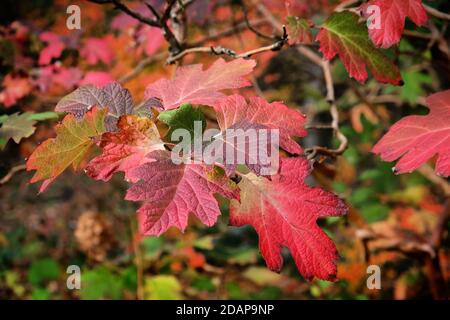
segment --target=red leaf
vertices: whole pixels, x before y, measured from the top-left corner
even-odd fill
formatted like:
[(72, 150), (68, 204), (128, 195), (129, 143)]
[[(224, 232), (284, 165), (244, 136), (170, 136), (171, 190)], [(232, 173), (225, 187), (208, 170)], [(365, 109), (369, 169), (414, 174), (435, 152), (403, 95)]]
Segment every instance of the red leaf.
[(0, 93), (0, 102), (7, 108), (15, 105), (18, 100), (27, 95), (31, 92), (32, 86), (29, 79), (25, 77), (15, 76), (10, 75), (12, 74), (8, 74), (4, 77), (2, 85), (6, 88)]
[(362, 12), (366, 17), (370, 17), (371, 13), (368, 10), (369, 6), (377, 6), (380, 10), (380, 28), (376, 28), (376, 19), (372, 19), (372, 27), (369, 27), (369, 33), (370, 37), (375, 44), (380, 47), (387, 48), (395, 44), (399, 43), (405, 26), (405, 20), (408, 16), (416, 25), (421, 26), (425, 25), (428, 19), (427, 14), (421, 0), (372, 0), (362, 6)]
[(237, 226), (249, 224), (254, 227), (259, 236), (259, 244), (260, 250), (269, 268), (277, 272), (281, 270), (283, 263), (281, 252), (282, 247), (289, 248), (299, 271), (305, 278), (310, 279), (314, 277), (327, 280), (334, 280), (337, 272), (336, 266), (337, 254), (334, 244), (315, 222), (318, 218), (345, 214), (347, 209), (342, 201), (334, 195), (319, 188), (312, 188), (306, 185), (304, 181), (311, 171), (310, 163), (304, 158), (281, 158), (279, 175), (273, 176), (271, 180), (259, 177), (251, 173), (244, 176), (238, 185), (241, 190), (241, 202), (232, 199), (230, 211), (230, 224)]
[(110, 47), (108, 42), (106, 38), (89, 38), (81, 49), (80, 52), (81, 56), (86, 59), (89, 64), (96, 64), (100, 61), (106, 64), (110, 64), (114, 58), (114, 54)]
[(327, 60), (331, 60), (338, 54), (350, 76), (361, 82), (366, 81), (368, 76), (366, 68), (369, 68), (376, 80), (382, 83), (390, 83), (396, 85), (402, 84), (401, 76), (397, 67), (379, 49), (375, 48), (368, 36), (367, 28), (358, 22), (359, 16), (350, 12), (336, 12), (327, 20), (318, 34), (317, 39), (320, 43), (320, 50), (324, 55)]
[(174, 226), (183, 231), (187, 227), (188, 216), (191, 212), (206, 225), (211, 226), (215, 223), (220, 213), (219, 207), (213, 194), (218, 193), (230, 198), (238, 198), (238, 192), (234, 184), (218, 171), (208, 170), (206, 166), (195, 164), (185, 164), (177, 165), (173, 163), (169, 151), (158, 151), (148, 155), (157, 161), (144, 164), (132, 171), (130, 177), (143, 180), (129, 187), (125, 199), (135, 201), (145, 201), (143, 206), (138, 210), (141, 232), (147, 235), (159, 235), (166, 231), (169, 227)]
[(81, 81), (80, 81), (79, 85), (85, 85), (92, 84), (98, 87), (102, 87), (114, 81), (114, 79), (111, 75), (110, 73), (101, 71), (90, 71), (85, 74), (85, 75)]
[(65, 46), (60, 37), (54, 33), (48, 32), (44, 32), (39, 36), (42, 41), (47, 43), (47, 47), (41, 50), (39, 58), (39, 65), (46, 65), (50, 63), (53, 58), (58, 58), (61, 54), (65, 47)]
[(148, 118), (141, 118), (133, 115), (121, 116), (118, 125), (119, 131), (117, 132), (103, 134), (100, 145), (103, 150), (102, 154), (91, 160), (86, 168), (87, 174), (94, 179), (108, 181), (114, 173), (120, 171), (125, 172), (125, 178), (127, 181), (134, 180), (128, 175), (132, 170), (153, 159), (144, 157), (149, 153), (156, 150), (164, 150), (164, 147), (155, 124)]
[(394, 169), (396, 173), (412, 172), (421, 166), (432, 157), (437, 154), (436, 173), (446, 177), (450, 175), (450, 90), (441, 92), (437, 93), (427, 98), (427, 104), (430, 110), (430, 114), (423, 116), (408, 116), (402, 119), (392, 126), (387, 133), (374, 147), (372, 151), (377, 154), (380, 154), (383, 161), (393, 161), (401, 157)]
[(238, 59), (230, 62), (226, 62), (222, 59), (218, 59), (210, 68), (204, 71), (202, 69), (202, 65), (198, 64), (179, 67), (176, 71), (175, 76), (173, 80), (161, 79), (148, 86), (146, 90), (146, 98), (156, 97), (162, 100), (164, 109), (174, 109), (184, 103), (199, 104), (213, 106), (216, 100), (225, 96), (219, 91), (227, 89), (240, 88), (251, 84), (243, 77), (252, 71), (256, 64), (254, 60), (248, 60)]
[(247, 103), (244, 97), (237, 95), (232, 95), (216, 102), (214, 108), (217, 113), (217, 120), (221, 129), (224, 130), (231, 127), (235, 124), (245, 122), (263, 125), (271, 129), (280, 129), (280, 146), (290, 153), (298, 154), (302, 152), (301, 148), (291, 137), (295, 136), (299, 137), (303, 137), (307, 135), (306, 131), (303, 127), (305, 123), (305, 116), (299, 112), (289, 108), (281, 102), (276, 102), (270, 103), (259, 97), (250, 97)]
[(153, 55), (164, 43), (165, 40), (160, 28), (152, 27), (145, 25), (137, 32), (138, 40), (140, 42), (143, 44), (143, 48), (146, 55), (149, 56)]

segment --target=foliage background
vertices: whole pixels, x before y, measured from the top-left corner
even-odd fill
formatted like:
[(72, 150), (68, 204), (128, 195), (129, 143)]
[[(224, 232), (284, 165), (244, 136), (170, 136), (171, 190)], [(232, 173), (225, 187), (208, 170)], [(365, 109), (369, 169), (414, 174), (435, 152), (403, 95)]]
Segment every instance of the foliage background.
[[(405, 115), (427, 113), (423, 100), (429, 94), (449, 88), (450, 72), (449, 32), (446, 23), (432, 20), (438, 38), (405, 36), (399, 47), (387, 52), (399, 63), (405, 83), (404, 87), (382, 86), (371, 79), (364, 86), (350, 79), (339, 61), (334, 61), (332, 67), (341, 122), (341, 129), (351, 143), (342, 157), (317, 162), (310, 185), (319, 185), (340, 195), (350, 207), (350, 213), (344, 218), (329, 218), (320, 222), (337, 246), (341, 257), (338, 266), (338, 282), (308, 281), (301, 279), (287, 251), (285, 267), (279, 275), (266, 268), (257, 248), (257, 238), (253, 229), (227, 227), (227, 201), (221, 201), (222, 216), (214, 227), (206, 228), (193, 219), (184, 235), (173, 228), (161, 237), (142, 238), (137, 234), (135, 216), (136, 205), (122, 200), (126, 186), (117, 176), (109, 183), (96, 182), (83, 175), (67, 172), (44, 193), (37, 196), (37, 186), (28, 184), (30, 174), (20, 170), (20, 166), (40, 141), (52, 136), (56, 118), (39, 122), (35, 134), (17, 144), (10, 141), (0, 153), (0, 172), (2, 177), (19, 165), (19, 170), (0, 186), (0, 299), (7, 299), (260, 299), (419, 299), (442, 298), (442, 286), (450, 280), (448, 221), (441, 225), (445, 198), (441, 182), (430, 181), (430, 167), (425, 167), (415, 173), (397, 176), (392, 173), (391, 166), (369, 152), (390, 125)], [(119, 20), (120, 13), (111, 8), (86, 2), (60, 0), (18, 1), (2, 0), (0, 18), (0, 77), (3, 93), (13, 89), (19, 91), (11, 103), (0, 103), (0, 115), (29, 111), (36, 112), (52, 111), (56, 102), (80, 83), (121, 80), (139, 103), (148, 82), (173, 74), (174, 66), (166, 66), (167, 45), (154, 30), (136, 31), (138, 27)], [(282, 100), (292, 108), (301, 108), (311, 123), (328, 123), (330, 119), (321, 69), (306, 59), (292, 45), (277, 52), (266, 52), (255, 57), (259, 65), (253, 77), (254, 89), (268, 100)], [(240, 52), (267, 44), (246, 28), (216, 40), (213, 32), (238, 26), (244, 19), (239, 1), (223, 1), (211, 2), (198, 0), (196, 6), (187, 9), (189, 41), (226, 46)], [(40, 53), (48, 45), (41, 37), (43, 30), (64, 37), (65, 50), (45, 66), (39, 63)], [(317, 145), (334, 146), (331, 130), (313, 128), (301, 143), (306, 147)], [(112, 54), (93, 62), (81, 52), (87, 41), (93, 38), (102, 39), (101, 48)], [(81, 6), (82, 31), (71, 31), (66, 28), (66, 8), (70, 3)], [(366, 267), (371, 264), (380, 265), (382, 272), (382, 290), (368, 290), (366, 284)], [(66, 267), (74, 263), (82, 268), (82, 290), (66, 289)], [(73, 71), (58, 83), (54, 74), (48, 79), (42, 78), (47, 66)], [(322, 22), (333, 1), (328, 1), (313, 9), (312, 17), (316, 23)], [(217, 57), (199, 54), (186, 56), (182, 64), (198, 62), (208, 65)], [(448, 1), (432, 1), (432, 5), (445, 13), (450, 10)], [(263, 1), (276, 15), (284, 9), (269, 1)], [(267, 24), (258, 23), (258, 28), (269, 35), (273, 31)], [(437, 233), (443, 233), (443, 240), (434, 248), (432, 241)], [(250, 12), (253, 22), (261, 18), (254, 12)], [(206, 29), (213, 40), (205, 42)], [(67, 85), (76, 73), (79, 80)], [(433, 250), (435, 257), (430, 257), (429, 250)], [(17, 81), (7, 82), (10, 76)], [(431, 31), (420, 29), (426, 35)]]

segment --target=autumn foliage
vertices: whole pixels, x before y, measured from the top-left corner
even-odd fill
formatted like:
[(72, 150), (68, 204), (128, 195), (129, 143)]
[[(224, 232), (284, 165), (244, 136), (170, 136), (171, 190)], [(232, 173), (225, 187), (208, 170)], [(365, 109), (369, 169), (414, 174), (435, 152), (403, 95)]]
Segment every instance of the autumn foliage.
[[(92, 0), (81, 4), (84, 28), (82, 33), (66, 30), (62, 19), (46, 29), (37, 17), (34, 24), (17, 21), (1, 27), (1, 43), (12, 48), (11, 56), (2, 56), (2, 87), (0, 102), (6, 114), (0, 116), (0, 148), (20, 143), (26, 158), (26, 171), (33, 171), (30, 183), (40, 182), (39, 198), (54, 189), (71, 168), (102, 184), (111, 186), (122, 178), (127, 190), (120, 193), (126, 201), (137, 202), (137, 229), (131, 250), (137, 255), (143, 236), (173, 236), (173, 227), (189, 237), (192, 220), (214, 230), (224, 220), (232, 227), (251, 226), (257, 234), (259, 252), (270, 270), (282, 273), (284, 261), (291, 261), (303, 278), (308, 280), (349, 281), (355, 291), (370, 258), (383, 262), (398, 259), (397, 252), (428, 266), (429, 291), (435, 299), (445, 296), (442, 286), (448, 278), (448, 248), (444, 248), (448, 234), (450, 157), (450, 110), (448, 30), (443, 26), (450, 17), (439, 10), (447, 6), (420, 0), (315, 1), (236, 1), (150, 1), (147, 6), (138, 2), (115, 0)], [(245, 163), (208, 162), (204, 160), (175, 164), (170, 155), (179, 142), (172, 139), (174, 130), (182, 129), (195, 137), (198, 123), (201, 133), (214, 127), (218, 133), (203, 146), (222, 141), (244, 157)], [(230, 130), (267, 130), (279, 134), (277, 170), (267, 175), (261, 162), (252, 162), (249, 144), (238, 145), (225, 134)], [(89, 213), (79, 224), (76, 236), (87, 256), (103, 261), (111, 247), (111, 224), (94, 213)], [(208, 262), (190, 245), (173, 252), (177, 259), (169, 268), (175, 275), (186, 264), (194, 269), (203, 268)], [(52, 130), (34, 132), (44, 122), (59, 118)], [(179, 294), (180, 290), (171, 280), (162, 277), (162, 282)], [(99, 251), (85, 236), (97, 233)], [(407, 297), (406, 289), (397, 284), (395, 289)], [(381, 161), (396, 162), (391, 171)], [(89, 229), (92, 224), (103, 230), (96, 233)], [(231, 15), (236, 19), (229, 30), (227, 26)], [(153, 294), (158, 283), (148, 282)], [(56, 4), (64, 8), (67, 2), (60, 0)], [(51, 106), (42, 106), (49, 96)], [(105, 26), (95, 26), (100, 19)], [(212, 25), (216, 30), (206, 32)]]

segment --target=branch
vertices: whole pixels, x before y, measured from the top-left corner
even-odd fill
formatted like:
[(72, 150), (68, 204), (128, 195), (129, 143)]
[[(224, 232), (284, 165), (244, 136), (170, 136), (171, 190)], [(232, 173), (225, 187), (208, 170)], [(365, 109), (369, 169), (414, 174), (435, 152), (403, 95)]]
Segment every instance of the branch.
[(126, 74), (117, 80), (122, 84), (127, 82), (131, 80), (137, 76), (143, 69), (152, 63), (159, 60), (162, 60), (166, 54), (166, 53), (162, 52), (152, 56), (147, 57), (142, 60), (131, 70)]
[(220, 46), (202, 47), (195, 47), (186, 49), (175, 55), (170, 55), (167, 59), (167, 64), (172, 64), (186, 55), (192, 53), (208, 53), (216, 55), (225, 55), (237, 59), (242, 58), (247, 59), (254, 55), (265, 52), (270, 51), (277, 51), (281, 49), (288, 40), (287, 32), (285, 27), (283, 27), (283, 35), (281, 39), (270, 45), (254, 49), (238, 54), (233, 50), (225, 47)]
[(16, 173), (26, 169), (26, 165), (24, 164), (20, 164), (22, 165), (19, 165), (12, 167), (8, 173), (1, 179), (0, 180), (0, 185), (2, 185), (6, 183), (12, 179), (12, 178)]
[(247, 6), (246, 6), (244, 1), (241, 1), (241, 6), (244, 14), (244, 18), (246, 25), (248, 28), (250, 30), (259, 37), (269, 40), (277, 40), (278, 37), (268, 36), (262, 33), (253, 27), (250, 22), (248, 18), (248, 11)]
[[(257, 7), (257, 9), (265, 18), (272, 26), (275, 30), (281, 31), (283, 27), (283, 26), (276, 18), (264, 5), (260, 3), (256, 3)], [(319, 66), (322, 66), (322, 60), (320, 56), (310, 49), (306, 47), (301, 45), (297, 45), (297, 51), (304, 56), (314, 63)]]
[(165, 39), (169, 43), (170, 47), (170, 51), (177, 53), (181, 50), (181, 46), (176, 38), (168, 26), (167, 22), (170, 17), (170, 13), (177, 0), (170, 0), (162, 16), (160, 17), (159, 13), (154, 9), (152, 5), (146, 3), (147, 8), (155, 15), (155, 19), (150, 19), (131, 9), (119, 0), (88, 0), (88, 1), (102, 5), (107, 4), (112, 4), (118, 9), (141, 22), (150, 26), (157, 27), (161, 29)]
[(122, 11), (132, 17), (145, 24), (156, 27), (160, 27), (158, 20), (145, 17), (138, 13), (138, 12), (134, 11), (128, 7), (119, 0), (87, 0), (89, 1), (98, 4), (114, 4), (115, 8), (116, 8)]
[(324, 147), (318, 146), (306, 149), (305, 152), (307, 155), (308, 159), (312, 159), (318, 154), (320, 154), (334, 158), (344, 153), (348, 146), (348, 140), (346, 136), (340, 131), (339, 124), (339, 115), (336, 103), (335, 98), (334, 86), (329, 62), (323, 59), (322, 64), (326, 86), (327, 94), (326, 98), (330, 105), (330, 112), (332, 119), (330, 126), (333, 130), (336, 137), (340, 142), (340, 146), (336, 149), (329, 149)]
[(428, 14), (430, 14), (430, 15), (443, 20), (447, 20), (450, 21), (450, 14), (447, 14), (437, 10), (429, 6), (424, 4), (424, 6)]
[(429, 165), (425, 164), (417, 170), (420, 173), (431, 182), (438, 186), (444, 193), (446, 196), (450, 196), (450, 185), (447, 181), (447, 180), (436, 175), (434, 171)]

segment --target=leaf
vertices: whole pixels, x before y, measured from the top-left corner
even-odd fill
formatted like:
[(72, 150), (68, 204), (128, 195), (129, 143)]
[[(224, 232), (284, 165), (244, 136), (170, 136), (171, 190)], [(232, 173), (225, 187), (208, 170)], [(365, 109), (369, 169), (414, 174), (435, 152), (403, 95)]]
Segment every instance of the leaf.
[(56, 280), (59, 276), (60, 272), (60, 268), (56, 261), (50, 258), (45, 258), (40, 260), (34, 261), (31, 265), (28, 271), (28, 281), (35, 286), (42, 284), (50, 280)]
[(107, 65), (111, 63), (114, 58), (114, 54), (109, 45), (107, 38), (89, 38), (81, 49), (80, 54), (85, 60), (86, 58), (87, 63), (93, 65), (99, 63), (97, 62), (102, 62)]
[(138, 42), (142, 43), (144, 51), (147, 56), (151, 56), (155, 54), (158, 50), (164, 43), (165, 40), (160, 28), (155, 27), (151, 27), (147, 25), (143, 25), (137, 32)]
[(287, 16), (287, 30), (289, 37), (289, 44), (291, 45), (300, 43), (303, 44), (308, 44), (312, 43), (313, 39), (312, 37), (311, 30), (309, 22), (305, 19), (294, 16)]
[(332, 242), (316, 223), (317, 218), (346, 214), (346, 208), (343, 202), (336, 196), (319, 188), (312, 188), (306, 185), (304, 181), (311, 171), (311, 164), (305, 158), (281, 158), (279, 174), (269, 180), (250, 173), (244, 176), (238, 185), (241, 191), (241, 201), (231, 200), (230, 211), (230, 225), (239, 226), (249, 224), (254, 227), (259, 236), (259, 245), (261, 253), (270, 269), (277, 272), (281, 270), (283, 262), (281, 248), (286, 247), (290, 250), (299, 271), (306, 279), (318, 278), (328, 280), (334, 280), (336, 275), (336, 264), (337, 254), (335, 246)]
[(172, 110), (164, 111), (159, 114), (158, 119), (168, 125), (170, 129), (168, 133), (169, 138), (173, 132), (178, 129), (183, 129), (188, 130), (190, 134), (192, 139), (194, 138), (194, 125), (195, 121), (201, 122), (201, 126), (202, 132), (206, 126), (206, 120), (204, 115), (199, 109), (195, 109), (189, 104), (183, 104), (180, 108)]
[(35, 126), (36, 121), (41, 121), (51, 119), (58, 119), (58, 114), (54, 112), (49, 112), (35, 113), (27, 112), (22, 114), (16, 113), (9, 116), (8, 115), (0, 116), (0, 124), (2, 124), (0, 131), (0, 150), (4, 148), (9, 139), (13, 139), (15, 143), (19, 143), (22, 138), (26, 138), (32, 135), (35, 131)]
[(113, 116), (107, 119), (107, 121), (110, 121), (109, 126), (114, 126), (117, 119), (113, 121), (115, 122), (111, 124), (112, 118), (118, 118), (123, 115), (131, 114), (133, 110), (133, 100), (130, 93), (128, 89), (124, 88), (117, 82), (112, 82), (103, 87), (103, 91), (107, 97), (109, 101), (107, 106), (109, 111), (109, 114)]
[(146, 278), (144, 286), (144, 291), (145, 299), (152, 300), (178, 300), (182, 298), (181, 292), (182, 290), (181, 284), (179, 282), (176, 277), (169, 275), (158, 275)]
[(250, 85), (250, 82), (243, 77), (252, 71), (256, 64), (254, 60), (248, 60), (238, 59), (230, 62), (226, 62), (222, 59), (218, 59), (211, 67), (203, 72), (202, 65), (198, 64), (179, 67), (176, 71), (175, 76), (173, 80), (161, 79), (147, 86), (145, 94), (147, 98), (157, 97), (161, 100), (165, 110), (174, 109), (184, 103), (199, 104), (213, 106), (215, 101), (225, 96), (220, 90), (240, 88)]
[(371, 0), (362, 6), (362, 11), (365, 17), (370, 17), (373, 13), (369, 10), (370, 6), (377, 6), (380, 11), (379, 21), (380, 23), (379, 27), (376, 26), (376, 16), (371, 21), (372, 27), (369, 27), (369, 35), (375, 45), (379, 47), (388, 48), (395, 44), (399, 43), (405, 26), (405, 20), (408, 16), (417, 26), (421, 26), (425, 25), (428, 19), (426, 11), (421, 0)]
[(59, 58), (62, 53), (65, 47), (65, 45), (62, 41), (60, 36), (51, 32), (44, 32), (40, 34), (40, 40), (47, 43), (47, 46), (41, 50), (39, 57), (39, 65), (45, 65), (50, 64), (53, 58)]
[(115, 274), (105, 267), (101, 266), (94, 269), (82, 272), (81, 279), (81, 287), (80, 294), (81, 298), (87, 300), (110, 299), (119, 299), (123, 298), (123, 294), (124, 288), (121, 277)]
[(423, 116), (414, 115), (405, 117), (392, 126), (379, 142), (374, 147), (372, 152), (379, 154), (384, 161), (393, 161), (400, 158), (394, 169), (397, 174), (411, 172), (415, 170), (424, 164), (435, 155), (437, 155), (436, 170), (436, 174), (446, 177), (450, 175), (450, 90), (448, 90), (431, 95), (427, 99), (427, 104), (430, 110), (430, 114)]
[(218, 101), (214, 108), (217, 113), (217, 120), (222, 131), (221, 135), (216, 135), (213, 143), (215, 152), (212, 159), (208, 159), (208, 163), (218, 162), (224, 165), (227, 175), (232, 174), (238, 165), (244, 164), (252, 171), (259, 175), (271, 175), (278, 170), (278, 150), (280, 145), (291, 153), (297, 154), (302, 151), (301, 147), (293, 140), (291, 136), (305, 136), (306, 132), (302, 126), (305, 120), (305, 116), (279, 102), (268, 103), (264, 99), (257, 97), (251, 97), (248, 102), (241, 95), (233, 95)]
[(103, 108), (108, 107), (109, 99), (105, 93), (103, 89), (97, 87), (92, 85), (86, 85), (79, 88), (62, 98), (55, 107), (55, 111), (72, 113), (76, 118), (82, 118), (88, 110), (95, 105), (99, 108)]
[(86, 113), (83, 119), (79, 121), (71, 114), (67, 115), (60, 124), (55, 127), (56, 134), (56, 138), (52, 138), (45, 141), (38, 147), (33, 152), (27, 162), (27, 171), (37, 170), (30, 182), (33, 183), (38, 181), (45, 180), (39, 191), (43, 192), (53, 180), (71, 165), (76, 169), (79, 169), (95, 142), (94, 138), (102, 134), (105, 130), (104, 125), (104, 121), (106, 110), (99, 110), (95, 107)]
[(358, 16), (350, 12), (338, 12), (332, 14), (325, 23), (318, 34), (317, 39), (320, 43), (320, 50), (324, 55), (327, 60), (331, 60), (338, 54), (350, 76), (361, 82), (365, 82), (369, 76), (365, 67), (368, 67), (377, 81), (384, 83), (390, 83), (394, 85), (401, 85), (402, 81), (400, 73), (398, 69), (379, 49), (375, 48), (368, 36), (367, 27), (358, 22)]
[(30, 113), (24, 113), (20, 114), (16, 113), (9, 116), (4, 120), (1, 121), (2, 125), (0, 129), (0, 150), (4, 148), (9, 139), (13, 139), (15, 143), (19, 143), (22, 138), (26, 138), (32, 135), (36, 129), (34, 125), (35, 125), (36, 121), (30, 119)]
[(14, 105), (21, 99), (26, 96), (30, 93), (32, 89), (32, 85), (29, 79), (25, 77), (17, 76), (12, 76), (11, 74), (7, 74), (4, 78), (2, 84), (4, 88), (2, 92), (0, 92), (0, 102), (7, 108), (8, 108)]
[(62, 98), (58, 103), (55, 110), (61, 112), (68, 112), (73, 114), (76, 118), (80, 118), (94, 105), (101, 109), (102, 108), (107, 108), (109, 112), (106, 118), (106, 128), (108, 131), (112, 131), (116, 129), (116, 123), (118, 118), (123, 115), (132, 113), (133, 108), (133, 104), (131, 96), (128, 90), (124, 88), (117, 82), (112, 82), (101, 88), (92, 85), (88, 85), (80, 87), (68, 95)]
[(118, 123), (119, 132), (108, 132), (103, 134), (101, 139), (100, 146), (103, 150), (101, 154), (90, 161), (86, 168), (86, 172), (92, 179), (108, 181), (114, 173), (120, 171), (125, 172), (125, 178), (128, 182), (132, 180), (129, 174), (133, 169), (152, 160), (151, 158), (147, 158), (146, 155), (151, 152), (157, 150), (164, 150), (164, 146), (161, 140), (155, 124), (149, 119), (131, 115), (121, 117)]
[(79, 85), (85, 86), (86, 85), (94, 85), (98, 87), (102, 87), (114, 81), (114, 79), (110, 73), (102, 71), (88, 71), (81, 80), (80, 79)]
[(402, 72), (402, 76), (405, 84), (401, 87), (400, 92), (400, 96), (402, 100), (407, 102), (412, 105), (416, 105), (419, 97), (424, 96), (426, 91), (422, 88), (427, 84), (430, 85), (434, 82), (430, 75), (416, 71), (408, 71), (406, 72)]
[(236, 124), (246, 122), (246, 123), (259, 124), (271, 129), (280, 129), (280, 146), (287, 151), (291, 153), (298, 154), (302, 152), (301, 147), (291, 138), (294, 136), (299, 137), (303, 137), (307, 135), (306, 130), (302, 127), (305, 123), (305, 116), (299, 112), (289, 108), (281, 102), (275, 102), (269, 103), (262, 98), (258, 97), (250, 97), (247, 102), (245, 98), (239, 95), (232, 95), (220, 100), (215, 104), (214, 108), (217, 114), (217, 120), (222, 131)]
[(147, 163), (133, 170), (131, 178), (142, 180), (129, 187), (125, 199), (133, 201), (144, 201), (143, 205), (138, 211), (141, 234), (150, 235), (160, 235), (173, 225), (183, 231), (187, 227), (188, 215), (191, 211), (200, 221), (209, 226), (214, 225), (221, 211), (213, 194), (218, 193), (230, 198), (238, 198), (238, 192), (233, 182), (226, 178), (217, 168), (212, 170), (201, 164), (174, 164), (168, 151), (156, 151), (149, 155), (155, 162)]

